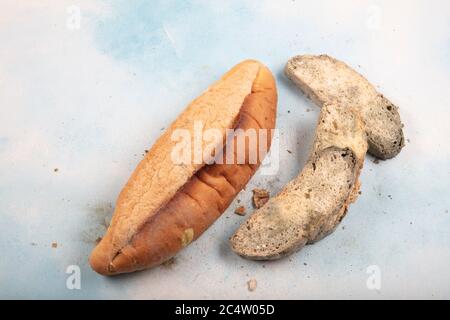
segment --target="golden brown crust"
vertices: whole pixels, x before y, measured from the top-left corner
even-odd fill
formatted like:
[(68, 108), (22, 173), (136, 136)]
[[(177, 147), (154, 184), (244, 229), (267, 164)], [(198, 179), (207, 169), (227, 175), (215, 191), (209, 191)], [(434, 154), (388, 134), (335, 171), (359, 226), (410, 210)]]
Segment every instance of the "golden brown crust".
[[(180, 250), (201, 235), (220, 215), (229, 205), (239, 191), (243, 188), (254, 173), (262, 160), (258, 158), (257, 164), (250, 164), (247, 156), (244, 164), (214, 164), (196, 168), (190, 168), (182, 172), (170, 162), (165, 164), (167, 172), (175, 171), (178, 176), (174, 177), (175, 182), (186, 181), (173, 192), (174, 187), (166, 183), (166, 187), (171, 187), (169, 191), (161, 187), (157, 190), (148, 189), (148, 184), (152, 185), (160, 183), (157, 176), (150, 176), (149, 171), (156, 173), (148, 164), (161, 159), (161, 153), (167, 154), (167, 147), (163, 145), (168, 142), (166, 136), (182, 121), (178, 118), (165, 135), (159, 139), (147, 156), (144, 164), (140, 164), (125, 187), (118, 200), (115, 215), (106, 235), (91, 255), (90, 262), (93, 269), (102, 274), (109, 275), (138, 270), (158, 265), (171, 258)], [(241, 102), (237, 111), (237, 117), (225, 124), (216, 121), (213, 125), (221, 128), (262, 129), (273, 129), (275, 124), (277, 97), (275, 81), (269, 70), (257, 61), (245, 61), (235, 67), (222, 78), (219, 83), (211, 87), (206, 93), (191, 104), (181, 117), (187, 113), (189, 109), (211, 91), (223, 98), (220, 108), (231, 109), (227, 104), (235, 104), (240, 97)], [(134, 211), (128, 202), (133, 198), (139, 208), (142, 199), (135, 199), (136, 185), (142, 176), (149, 177), (147, 184), (142, 184), (142, 188), (149, 197), (161, 190), (165, 193), (158, 196), (169, 200), (165, 201), (158, 200), (159, 208), (146, 206), (140, 208), (147, 211), (141, 224), (128, 226), (133, 219)], [(192, 127), (192, 122), (200, 117), (211, 123), (211, 119), (205, 119), (205, 114), (201, 113), (184, 117), (183, 124), (187, 127)], [(244, 97), (242, 94), (250, 78), (251, 84)], [(220, 82), (230, 82), (228, 86), (220, 85)], [(271, 135), (268, 135), (267, 142), (270, 146)], [(225, 113), (224, 118), (233, 118)], [(204, 104), (213, 103), (205, 99)], [(248, 152), (248, 140), (245, 146)], [(122, 241), (114, 242), (114, 238)]]

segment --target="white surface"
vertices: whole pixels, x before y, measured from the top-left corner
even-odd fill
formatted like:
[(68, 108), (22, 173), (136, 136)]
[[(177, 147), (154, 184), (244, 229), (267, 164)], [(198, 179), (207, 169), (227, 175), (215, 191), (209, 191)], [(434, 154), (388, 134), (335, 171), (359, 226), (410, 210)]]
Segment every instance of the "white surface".
[[(284, 1), (191, 1), (150, 1), (56, 1), (22, 2), (5, 0), (0, 13), (0, 247), (0, 298), (11, 298), (395, 298), (450, 298), (450, 162), (449, 129), (450, 83), (449, 34), (450, 6), (448, 1)], [(234, 205), (196, 242), (179, 254), (174, 265), (114, 278), (101, 277), (89, 269), (87, 258), (96, 238), (104, 233), (104, 219), (110, 212), (118, 193), (145, 151), (187, 103), (234, 64), (245, 58), (259, 59), (268, 65), (277, 77), (279, 92), (278, 126), (282, 131), (280, 151), (281, 169), (277, 176), (256, 176), (238, 198), (251, 210), (250, 190), (257, 186), (268, 188), (274, 194), (301, 169), (307, 157), (319, 109), (301, 95), (283, 76), (282, 69), (288, 58), (300, 53), (328, 53), (354, 66), (400, 107), (407, 145), (395, 159), (375, 164), (368, 157), (362, 175), (362, 193), (334, 234), (287, 259), (268, 263), (257, 263), (239, 258), (230, 251), (226, 241), (244, 218), (233, 214)], [(81, 267), (81, 290), (67, 290), (65, 270), (70, 264)], [(380, 266), (381, 290), (368, 290), (366, 269), (372, 265)], [(79, 30), (67, 27), (69, 5), (79, 6), (82, 18)], [(245, 283), (253, 277), (258, 283), (257, 290), (249, 293)]]

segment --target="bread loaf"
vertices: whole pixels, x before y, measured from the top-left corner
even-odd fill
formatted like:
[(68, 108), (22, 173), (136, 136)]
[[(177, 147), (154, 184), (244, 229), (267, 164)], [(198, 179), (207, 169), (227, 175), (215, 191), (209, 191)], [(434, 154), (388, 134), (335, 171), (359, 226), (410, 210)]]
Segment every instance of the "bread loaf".
[[(171, 155), (176, 145), (172, 138), (173, 133), (179, 129), (193, 132), (194, 122), (202, 122), (204, 131), (217, 128), (221, 134), (209, 141), (208, 145), (224, 146), (224, 156), (231, 145), (235, 156), (237, 151), (237, 137), (227, 138), (227, 129), (242, 129), (269, 130), (265, 143), (270, 147), (272, 131), (275, 125), (277, 98), (276, 84), (271, 72), (258, 61), (248, 60), (237, 65), (199, 97), (190, 103), (186, 109), (172, 124), (156, 142), (135, 170), (119, 196), (112, 221), (104, 237), (94, 250), (90, 258), (91, 267), (100, 274), (111, 275), (144, 269), (158, 265), (171, 258), (179, 251), (200, 236), (225, 210), (240, 190), (244, 187), (255, 172), (263, 159), (259, 154), (256, 163), (252, 163), (246, 155), (244, 163), (238, 163), (236, 156), (232, 163), (203, 163), (175, 164), (171, 160)], [(245, 139), (246, 154), (253, 151), (249, 139)], [(211, 154), (217, 158), (221, 154)], [(206, 142), (201, 147), (206, 148)]]

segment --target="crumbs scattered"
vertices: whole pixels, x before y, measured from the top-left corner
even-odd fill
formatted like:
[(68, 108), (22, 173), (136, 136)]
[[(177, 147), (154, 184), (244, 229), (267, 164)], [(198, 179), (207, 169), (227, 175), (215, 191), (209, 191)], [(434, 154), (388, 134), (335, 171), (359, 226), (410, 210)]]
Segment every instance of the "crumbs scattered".
[(163, 263), (162, 266), (167, 269), (171, 269), (176, 263), (176, 259), (177, 258), (173, 257)]
[(37, 246), (37, 243), (33, 242), (31, 242), (30, 245), (33, 246)]
[(234, 213), (241, 216), (245, 216), (246, 212), (246, 210), (244, 206), (239, 206), (239, 207), (235, 209)]
[(251, 280), (247, 281), (247, 285), (248, 291), (253, 292), (257, 287), (257, 283), (256, 279), (249, 279)]
[(113, 203), (108, 201), (93, 204), (87, 203), (85, 208), (89, 211), (88, 217), (89, 221), (83, 229), (80, 234), (81, 240), (86, 243), (93, 244), (97, 244), (101, 240), (101, 236), (104, 234), (110, 223), (114, 210)]
[(58, 246), (57, 242), (53, 242), (51, 245), (52, 248), (57, 248)]
[(289, 115), (290, 111), (290, 110), (288, 110), (287, 112)]
[(256, 208), (261, 208), (269, 199), (270, 195), (268, 191), (264, 189), (254, 189), (252, 190), (253, 194), (252, 200), (253, 202), (253, 206)]
[(375, 159), (371, 161), (375, 164), (379, 164), (380, 161), (378, 161), (380, 160), (375, 158)]
[(290, 150), (285, 150), (290, 154), (292, 154), (292, 151)]
[(388, 195), (388, 198), (392, 200), (392, 196), (390, 195)]
[(54, 170), (53, 170), (55, 173), (59, 171), (59, 169), (58, 168), (54, 168)]
[(307, 263), (306, 262), (302, 263), (305, 265), (303, 266), (307, 266)]
[(113, 211), (113, 206), (111, 202), (106, 202), (104, 203), (100, 203), (95, 206), (94, 206), (93, 210), (95, 214), (99, 219), (101, 224), (107, 228), (109, 225), (110, 220), (112, 216)]
[(410, 139), (408, 137), (407, 142), (410, 143)]

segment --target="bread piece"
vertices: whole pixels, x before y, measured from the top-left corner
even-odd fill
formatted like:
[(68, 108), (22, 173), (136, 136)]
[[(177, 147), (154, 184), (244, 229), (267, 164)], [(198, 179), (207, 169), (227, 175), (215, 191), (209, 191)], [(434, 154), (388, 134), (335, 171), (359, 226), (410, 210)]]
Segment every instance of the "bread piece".
[(325, 103), (336, 103), (357, 108), (366, 126), (369, 146), (369, 153), (380, 159), (388, 159), (397, 155), (404, 145), (404, 140), (401, 122), (397, 107), (381, 94), (361, 75), (344, 63), (326, 55), (315, 56), (311, 55), (299, 55), (290, 59), (285, 68), (285, 74), (308, 96), (319, 106)]
[(252, 201), (254, 208), (259, 208), (263, 206), (269, 200), (270, 196), (269, 192), (266, 190), (257, 188), (252, 190), (253, 194), (252, 199)]
[[(258, 156), (257, 163), (250, 164), (247, 157), (244, 164), (194, 164), (175, 165), (171, 160), (171, 153), (176, 143), (170, 139), (175, 129), (186, 129), (192, 133), (194, 122), (202, 121), (206, 130), (212, 128), (220, 129), (222, 135), (215, 143), (229, 142), (226, 136), (226, 129), (238, 128), (247, 129), (273, 129), (275, 124), (277, 97), (275, 81), (270, 71), (259, 62), (248, 60), (237, 65), (199, 97), (193, 101), (158, 140), (137, 167), (119, 196), (111, 224), (102, 240), (94, 250), (90, 258), (90, 264), (95, 271), (105, 275), (110, 275), (144, 269), (158, 265), (171, 258), (181, 249), (199, 237), (220, 215), (229, 205), (236, 195), (247, 183), (263, 159)], [(271, 134), (269, 130), (266, 143), (270, 146)], [(245, 146), (247, 155), (250, 146), (247, 139)]]
[(239, 228), (230, 240), (231, 247), (238, 254), (246, 258), (258, 260), (267, 260), (280, 258), (302, 248), (305, 244), (314, 242), (329, 234), (343, 218), (350, 203), (356, 199), (359, 186), (358, 178), (367, 148), (366, 136), (363, 123), (355, 110), (337, 105), (324, 105), (318, 123), (314, 145), (309, 159), (299, 176), (293, 180), (276, 196), (271, 198), (263, 207), (259, 209), (243, 224)]

